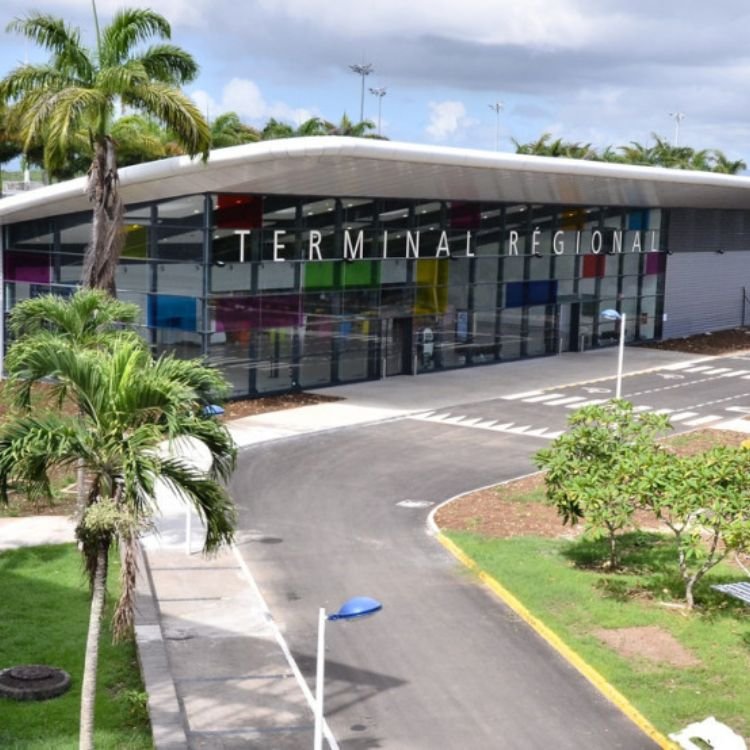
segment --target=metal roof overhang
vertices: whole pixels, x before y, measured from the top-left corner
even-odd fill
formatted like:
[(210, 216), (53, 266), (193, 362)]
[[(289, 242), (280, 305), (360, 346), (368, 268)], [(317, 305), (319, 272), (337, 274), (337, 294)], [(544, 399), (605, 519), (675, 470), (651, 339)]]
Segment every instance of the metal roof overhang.
[[(183, 156), (120, 169), (121, 192), (127, 205), (205, 192), (235, 192), (289, 194), (324, 196), (413, 198), (558, 204), (565, 205), (750, 209), (750, 178), (710, 173), (512, 154), (343, 137), (309, 137), (262, 142), (212, 151), (207, 162)], [(85, 192), (85, 178), (79, 178), (0, 200), (0, 225), (43, 217), (89, 210), (89, 205)]]

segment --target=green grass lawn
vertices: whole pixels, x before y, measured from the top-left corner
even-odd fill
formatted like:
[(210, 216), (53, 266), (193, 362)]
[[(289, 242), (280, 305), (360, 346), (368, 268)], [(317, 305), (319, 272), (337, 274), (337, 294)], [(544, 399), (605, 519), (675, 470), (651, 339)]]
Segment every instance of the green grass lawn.
[[(0, 623), (0, 669), (22, 664), (46, 664), (64, 669), (71, 675), (72, 687), (62, 697), (40, 702), (19, 702), (0, 698), (0, 747), (6, 750), (60, 750), (77, 748), (81, 682), (89, 606), (88, 588), (83, 576), (80, 555), (73, 544), (26, 548), (0, 553), (0, 600), (2, 604)], [(95, 743), (98, 750), (139, 750), (153, 747), (134, 642), (112, 645), (107, 620), (103, 629), (99, 660)], [(114, 559), (110, 567), (110, 602), (115, 595), (119, 568)]]
[[(673, 542), (667, 537), (639, 532), (626, 536), (622, 572), (609, 573), (599, 566), (607, 554), (605, 543), (524, 537), (508, 539), (485, 538), (469, 533), (451, 532), (447, 535), (484, 570), (494, 577), (622, 693), (663, 733), (675, 732), (689, 723), (713, 715), (750, 739), (750, 608), (709, 590), (709, 584), (741, 580), (743, 575), (723, 564), (710, 573), (696, 591), (699, 611), (689, 613), (671, 606), (680, 601), (682, 590), (674, 561)], [(636, 626), (657, 626), (669, 632), (701, 662), (696, 666), (679, 668), (619, 655), (593, 635), (594, 630)]]

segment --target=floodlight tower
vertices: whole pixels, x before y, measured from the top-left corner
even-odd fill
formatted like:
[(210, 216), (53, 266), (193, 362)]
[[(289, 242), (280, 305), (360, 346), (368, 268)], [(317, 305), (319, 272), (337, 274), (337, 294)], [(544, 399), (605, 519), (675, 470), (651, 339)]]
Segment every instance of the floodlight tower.
[(381, 118), (382, 98), (386, 95), (387, 91), (387, 87), (372, 88), (372, 86), (369, 90), (371, 94), (378, 97), (378, 121), (377, 132), (380, 137), (381, 134)]
[(685, 118), (685, 114), (681, 112), (673, 112), (668, 115), (675, 120), (675, 133), (674, 137), (673, 146), (675, 149), (678, 145), (679, 139), (679, 130), (681, 121)]
[(496, 126), (495, 149), (497, 151), (499, 151), (499, 144), (500, 122), (500, 113), (504, 107), (504, 103), (501, 101), (497, 101), (487, 106), (496, 113)]
[(364, 119), (364, 103), (365, 81), (366, 76), (370, 75), (374, 70), (374, 66), (369, 63), (365, 64), (355, 64), (349, 65), (350, 70), (361, 76), (361, 97), (360, 116), (359, 120), (361, 123)]

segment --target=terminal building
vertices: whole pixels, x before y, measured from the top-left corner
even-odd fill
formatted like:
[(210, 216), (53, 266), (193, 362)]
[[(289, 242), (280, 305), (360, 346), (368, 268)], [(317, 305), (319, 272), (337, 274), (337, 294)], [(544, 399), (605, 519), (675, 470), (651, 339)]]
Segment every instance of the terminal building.
[[(616, 343), (620, 323), (600, 316), (606, 308), (625, 313), (627, 342), (642, 342), (743, 325), (750, 292), (750, 178), (706, 173), (335, 137), (315, 137), (264, 142), (214, 151), (207, 163), (182, 157), (121, 169), (121, 191), (127, 206), (124, 247), (117, 274), (118, 297), (141, 306), (143, 333), (155, 352), (172, 351), (184, 357), (203, 356), (222, 370), (233, 385), (235, 396), (258, 395), (584, 350)], [(6, 315), (17, 301), (43, 293), (69, 294), (79, 280), (92, 217), (82, 177), (0, 200), (3, 308)]]

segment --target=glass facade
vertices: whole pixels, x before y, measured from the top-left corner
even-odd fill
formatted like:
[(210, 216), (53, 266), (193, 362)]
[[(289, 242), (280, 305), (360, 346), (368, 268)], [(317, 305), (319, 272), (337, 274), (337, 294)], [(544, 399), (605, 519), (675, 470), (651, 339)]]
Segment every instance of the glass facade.
[[(209, 194), (128, 207), (125, 244), (116, 276), (119, 298), (137, 303), (143, 311), (142, 333), (156, 352), (173, 351), (182, 357), (205, 356), (225, 373), (239, 397), (559, 353), (612, 344), (617, 341), (616, 323), (600, 320), (600, 311), (611, 307), (627, 313), (627, 340), (645, 340), (660, 337), (666, 255), (662, 227), (666, 212), (648, 209), (281, 195)], [(78, 282), (91, 224), (89, 212), (11, 225), (3, 229), (5, 314), (18, 300), (48, 292), (68, 294)]]

